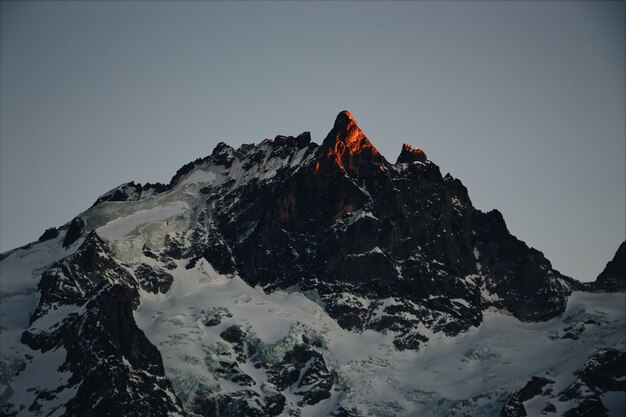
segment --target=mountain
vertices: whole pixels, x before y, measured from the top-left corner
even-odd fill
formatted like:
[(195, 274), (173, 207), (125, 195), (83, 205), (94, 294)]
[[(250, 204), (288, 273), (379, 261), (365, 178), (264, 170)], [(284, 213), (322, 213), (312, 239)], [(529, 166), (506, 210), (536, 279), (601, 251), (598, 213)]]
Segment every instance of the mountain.
[(431, 162), (423, 151), (404, 144), (395, 164), (388, 162), (364, 134), (349, 111), (341, 112), (321, 145), (313, 143), (308, 132), (295, 137), (280, 136), (236, 149), (220, 142), (210, 155), (181, 167), (168, 184), (123, 184), (97, 198), (95, 204), (61, 227), (47, 229), (36, 242), (0, 255), (1, 344), (0, 361), (0, 414), (10, 416), (447, 416), (600, 415), (621, 415), (626, 408), (624, 397), (624, 286), (623, 250), (591, 286), (558, 273), (542, 253), (511, 235), (499, 211), (484, 213), (474, 208), (464, 185)]
[(619, 247), (612, 260), (608, 262), (605, 268), (596, 279), (595, 287), (601, 290), (608, 291), (626, 291), (626, 240)]

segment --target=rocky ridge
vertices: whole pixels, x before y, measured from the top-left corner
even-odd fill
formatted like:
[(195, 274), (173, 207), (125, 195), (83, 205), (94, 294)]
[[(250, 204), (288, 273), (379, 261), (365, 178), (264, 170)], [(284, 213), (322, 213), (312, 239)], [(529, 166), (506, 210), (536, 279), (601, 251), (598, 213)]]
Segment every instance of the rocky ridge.
[[(294, 325), (286, 336), (270, 343), (258, 337), (255, 329), (237, 321), (227, 307), (208, 306), (195, 318), (194, 332), (220, 335), (202, 348), (204, 366), (212, 377), (188, 390), (173, 370), (169, 375), (160, 351), (167, 346), (192, 343), (183, 338), (154, 344), (137, 325), (137, 309), (153, 297), (168, 297), (187, 275), (230, 277), (268, 293), (303, 293), (346, 332), (386, 335), (395, 351), (418, 351), (434, 337), (456, 336), (480, 326), (489, 310), (509, 312), (522, 322), (542, 322), (564, 314), (571, 293), (588, 287), (555, 271), (542, 253), (511, 236), (499, 211), (482, 212), (474, 208), (464, 185), (428, 160), (424, 152), (405, 144), (395, 165), (388, 162), (369, 141), (349, 112), (343, 111), (320, 147), (312, 142), (308, 132), (295, 137), (281, 136), (235, 149), (221, 142), (210, 155), (183, 166), (167, 185), (126, 183), (100, 196), (92, 207), (63, 227), (46, 230), (38, 243), (70, 252), (34, 271), (40, 296), (19, 339), (31, 352), (67, 352), (58, 369), (70, 375), (61, 383), (40, 391), (18, 405), (13, 388), (1, 394), (4, 415), (165, 415), (240, 416), (299, 415), (333, 402), (324, 415), (362, 415), (341, 403), (350, 390), (329, 360), (328, 339), (311, 327)], [(524, 402), (546, 392), (550, 379), (534, 379), (506, 402), (502, 415), (523, 415)], [(596, 284), (600, 290), (624, 290), (623, 245)], [(578, 323), (566, 332), (575, 340), (584, 330)], [(191, 356), (180, 355), (181, 364), (196, 364)], [(572, 388), (570, 398), (583, 398), (582, 390)], [(28, 358), (12, 369), (28, 369)], [(22, 250), (37, 249), (36, 243)], [(0, 258), (11, 260), (11, 252)], [(3, 289), (3, 297), (13, 297)]]

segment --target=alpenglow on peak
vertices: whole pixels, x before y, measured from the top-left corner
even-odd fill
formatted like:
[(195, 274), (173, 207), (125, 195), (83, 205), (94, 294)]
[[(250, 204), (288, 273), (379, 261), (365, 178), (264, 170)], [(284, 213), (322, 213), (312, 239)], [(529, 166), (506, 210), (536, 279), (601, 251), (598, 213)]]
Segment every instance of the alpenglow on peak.
[(345, 110), (338, 114), (333, 127), (324, 140), (322, 146), (326, 157), (345, 171), (358, 171), (374, 163), (386, 163), (385, 159), (372, 144), (359, 127), (351, 113)]

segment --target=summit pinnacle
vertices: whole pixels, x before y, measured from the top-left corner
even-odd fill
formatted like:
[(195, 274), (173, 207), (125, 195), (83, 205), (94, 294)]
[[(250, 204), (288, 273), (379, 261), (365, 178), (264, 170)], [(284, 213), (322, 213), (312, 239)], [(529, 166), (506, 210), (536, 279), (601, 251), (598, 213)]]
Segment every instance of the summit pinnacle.
[(327, 159), (346, 172), (354, 171), (358, 172), (371, 166), (372, 163), (386, 163), (385, 159), (371, 143), (357, 124), (354, 118), (350, 112), (344, 110), (338, 114), (333, 127), (325, 139), (322, 145), (324, 152)]

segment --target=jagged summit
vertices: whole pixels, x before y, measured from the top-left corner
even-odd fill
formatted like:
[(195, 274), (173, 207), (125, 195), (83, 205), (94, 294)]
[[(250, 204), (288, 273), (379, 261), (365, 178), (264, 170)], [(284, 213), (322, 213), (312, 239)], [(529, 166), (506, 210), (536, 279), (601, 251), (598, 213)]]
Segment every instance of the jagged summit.
[(400, 154), (396, 162), (397, 163), (411, 163), (416, 161), (423, 162), (427, 161), (427, 157), (423, 150), (419, 148), (415, 148), (408, 144), (404, 143)]
[(222, 154), (225, 152), (233, 152), (234, 150), (231, 146), (222, 141), (220, 141), (215, 147), (212, 152), (210, 156), (214, 156)]
[(281, 136), (234, 148), (221, 142), (211, 154), (182, 166), (168, 184), (122, 184), (100, 197), (95, 205), (61, 227), (48, 229), (38, 241), (0, 256), (0, 297), (2, 308), (0, 344), (0, 416), (61, 415), (68, 417), (112, 415), (159, 417), (194, 415), (204, 417), (353, 416), (478, 415), (507, 417), (538, 414), (541, 407), (567, 417), (588, 415), (591, 400), (594, 415), (623, 415), (626, 403), (615, 400), (624, 391), (623, 294), (609, 294), (623, 289), (626, 242), (595, 284), (587, 286), (557, 272), (543, 254), (510, 234), (501, 212), (477, 210), (461, 180), (445, 174), (420, 150), (405, 144), (394, 167), (374, 148), (349, 112), (341, 112), (321, 148), (308, 135)]
[(334, 127), (337, 127), (346, 126), (350, 124), (356, 124), (356, 121), (351, 113), (352, 112), (346, 111), (348, 110), (343, 110), (338, 114), (336, 118)]
[(324, 140), (322, 146), (323, 154), (326, 159), (339, 167), (344, 171), (359, 171), (372, 163), (386, 163), (385, 159), (364, 134), (349, 111), (344, 110), (338, 114), (333, 127)]

